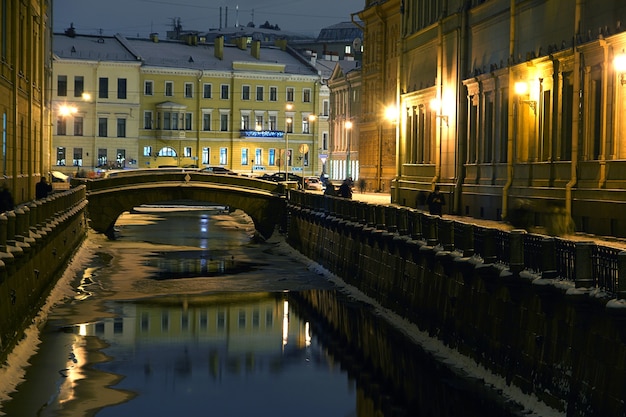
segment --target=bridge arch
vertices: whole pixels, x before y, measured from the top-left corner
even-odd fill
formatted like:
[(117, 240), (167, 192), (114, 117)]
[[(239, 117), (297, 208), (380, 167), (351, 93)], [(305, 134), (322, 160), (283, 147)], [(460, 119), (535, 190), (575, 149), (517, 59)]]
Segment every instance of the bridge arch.
[(276, 226), (280, 224), (284, 216), (286, 205), (283, 185), (249, 178), (199, 173), (163, 173), (152, 172), (139, 174), (87, 181), (88, 210), (91, 228), (112, 238), (114, 224), (121, 214), (143, 204), (171, 201), (188, 200), (202, 202), (209, 202), (227, 206), (231, 209), (240, 209), (250, 216), (258, 233), (266, 239), (270, 237)]

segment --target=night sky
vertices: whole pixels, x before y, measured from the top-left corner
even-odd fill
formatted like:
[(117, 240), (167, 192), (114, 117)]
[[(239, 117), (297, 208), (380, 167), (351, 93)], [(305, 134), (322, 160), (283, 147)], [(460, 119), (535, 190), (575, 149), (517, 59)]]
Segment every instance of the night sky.
[(164, 37), (166, 31), (172, 29), (172, 23), (179, 18), (184, 30), (193, 30), (206, 31), (220, 27), (220, 6), (222, 10), (222, 26), (226, 26), (226, 8), (228, 8), (228, 27), (238, 24), (243, 27), (253, 20), (256, 28), (268, 21), (271, 25), (277, 25), (282, 30), (316, 37), (320, 29), (338, 23), (351, 20), (350, 14), (364, 9), (365, 0), (239, 0), (235, 1), (205, 0), (111, 0), (102, 1), (68, 0), (54, 0), (53, 7), (54, 31), (60, 33), (73, 24), (79, 34), (96, 34), (113, 35), (118, 33), (131, 37), (148, 37), (150, 33), (155, 32)]

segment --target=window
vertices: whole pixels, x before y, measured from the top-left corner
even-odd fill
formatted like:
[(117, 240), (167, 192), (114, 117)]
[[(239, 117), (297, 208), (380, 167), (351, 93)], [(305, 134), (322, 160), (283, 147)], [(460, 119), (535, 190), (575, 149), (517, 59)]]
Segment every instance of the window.
[(108, 78), (104, 77), (100, 77), (99, 80), (98, 98), (108, 98)]
[(74, 79), (74, 97), (82, 97), (82, 95), (84, 91), (84, 77), (82, 76), (75, 76)]
[(117, 98), (120, 99), (126, 99), (127, 97), (127, 79), (123, 78), (118, 78), (118, 87)]
[(256, 148), (255, 150), (255, 154), (254, 163), (256, 163), (256, 165), (261, 165), (263, 164), (262, 153), (262, 149), (260, 148)]
[(158, 156), (162, 156), (160, 157), (166, 156), (173, 157), (177, 157), (177, 155), (176, 150), (171, 147), (168, 146), (163, 148), (159, 151)]
[(118, 118), (117, 121), (117, 137), (126, 137), (126, 119), (122, 118)]
[(184, 93), (185, 98), (192, 98), (193, 96), (193, 83), (185, 83), (184, 88), (185, 88)]
[(287, 87), (286, 92), (286, 101), (291, 102), (295, 101), (294, 100), (295, 91), (293, 87)]
[(311, 89), (307, 88), (303, 89), (303, 102), (308, 103), (312, 102), (311, 101)]
[(274, 148), (270, 148), (268, 154), (268, 165), (273, 166), (277, 165), (276, 164), (276, 153)]
[(108, 133), (107, 125), (108, 119), (106, 118), (99, 118), (98, 121), (98, 136), (101, 137), (107, 137)]
[(229, 99), (229, 85), (225, 84), (222, 84), (221, 87), (221, 99)]
[(323, 132), (322, 135), (322, 148), (323, 150), (327, 150), (328, 148), (328, 136), (329, 136), (328, 132)]
[(174, 95), (174, 89), (173, 82), (169, 81), (166, 81), (165, 84), (165, 96), (166, 96), (170, 97)]
[(302, 117), (302, 133), (308, 134), (311, 133), (310, 130), (310, 122), (308, 114)]
[(263, 117), (262, 115), (256, 115), (255, 118), (255, 129), (262, 130), (264, 126), (264, 122)]
[(153, 112), (151, 111), (144, 111), (144, 129), (152, 129)]
[(187, 112), (186, 114), (185, 112), (185, 130), (192, 130), (192, 113)]
[(269, 127), (268, 125), (269, 130), (277, 130), (277, 116), (275, 115), (270, 115), (269, 118)]
[(270, 87), (269, 96), (269, 101), (277, 101), (277, 87)]
[(189, 158), (193, 157), (192, 156), (192, 147), (184, 147), (183, 152), (183, 156)]
[(208, 99), (210, 99), (212, 96), (212, 84), (203, 84), (203, 98)]
[(226, 165), (228, 162), (228, 149), (224, 147), (220, 148), (219, 164), (222, 165)]
[(146, 157), (151, 157), (152, 155), (152, 147), (150, 146), (144, 146), (143, 151), (143, 156)]
[(294, 131), (293, 129), (294, 121), (292, 117), (289, 117), (286, 121), (286, 132), (289, 133), (293, 133)]
[(223, 131), (228, 131), (228, 114), (222, 113), (220, 116), (220, 130)]
[(83, 117), (74, 117), (74, 136), (83, 136)]
[(163, 112), (163, 130), (170, 130), (171, 128), (171, 113), (169, 112)]
[(242, 115), (241, 122), (241, 129), (244, 130), (249, 130), (250, 126), (250, 116), (246, 114), (244, 115)]
[(107, 149), (98, 148), (98, 166), (106, 166), (108, 163), (107, 153)]
[(57, 81), (57, 95), (60, 96), (67, 96), (67, 76), (65, 75), (59, 75)]
[(77, 166), (79, 167), (83, 166), (83, 149), (81, 148), (74, 148), (73, 153), (73, 166)]
[(154, 93), (153, 81), (145, 81), (144, 84), (144, 95), (148, 96), (152, 96)]
[(210, 148), (206, 147), (203, 147), (202, 150), (202, 164), (208, 165), (210, 162)]
[(241, 164), (244, 165), (248, 165), (248, 148), (242, 148), (241, 151)]
[(323, 100), (323, 106), (322, 115), (325, 116), (329, 116), (329, 109), (330, 103), (329, 105), (329, 100), (325, 99), (327, 100)]
[(63, 147), (58, 147), (57, 150), (57, 160), (56, 165), (61, 166), (65, 166), (66, 164), (66, 149)]
[(203, 130), (206, 131), (210, 131), (211, 129), (211, 114), (209, 113), (203, 113)]
[(257, 86), (256, 89), (256, 101), (263, 101), (264, 99), (264, 87), (262, 86)]
[(242, 100), (250, 100), (250, 86), (246, 85), (242, 86)]
[(62, 136), (67, 134), (66, 119), (62, 117), (58, 117), (57, 120), (57, 135), (58, 135)]
[(120, 168), (125, 166), (125, 159), (126, 161), (125, 154), (125, 150), (123, 149), (117, 149), (116, 156), (116, 162), (118, 167)]

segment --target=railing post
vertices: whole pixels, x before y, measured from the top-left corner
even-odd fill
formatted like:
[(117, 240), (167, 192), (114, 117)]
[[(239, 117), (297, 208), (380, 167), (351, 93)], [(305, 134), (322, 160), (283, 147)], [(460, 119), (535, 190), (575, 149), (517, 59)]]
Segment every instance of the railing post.
[(594, 286), (593, 269), (593, 261), (592, 257), (595, 244), (594, 242), (576, 242), (575, 251), (575, 288), (591, 288)]
[(552, 279), (557, 276), (556, 247), (556, 242), (554, 238), (543, 238), (541, 242), (541, 274), (542, 278), (547, 279)]
[(617, 294), (617, 299), (626, 299), (626, 251), (622, 251), (618, 253), (618, 271)]
[(510, 251), (509, 268), (511, 272), (517, 274), (523, 270), (525, 266), (524, 261), (524, 244), (523, 242), (526, 231), (521, 229), (511, 230), (510, 237)]
[(443, 247), (444, 251), (454, 251), (453, 226), (453, 221), (448, 219), (439, 219), (438, 221), (439, 233), (438, 231), (439, 240)]
[(474, 255), (474, 228), (472, 224), (466, 223), (461, 223), (462, 231), (462, 236), (457, 236), (456, 233), (454, 237), (455, 245), (458, 245), (463, 251), (463, 257), (470, 257)]

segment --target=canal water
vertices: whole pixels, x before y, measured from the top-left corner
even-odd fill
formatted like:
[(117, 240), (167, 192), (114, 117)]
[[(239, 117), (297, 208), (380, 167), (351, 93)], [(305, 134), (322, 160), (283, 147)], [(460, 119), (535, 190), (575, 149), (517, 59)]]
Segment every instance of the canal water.
[(279, 236), (264, 242), (255, 241), (251, 220), (241, 212), (230, 213), (221, 207), (172, 210), (161, 207), (146, 207), (121, 217), (117, 224), (117, 240), (108, 240), (103, 235), (90, 234), (51, 297), (37, 325), (33, 325), (0, 374), (0, 414), (10, 416), (262, 416), (346, 417), (449, 416), (479, 416), (552, 415), (528, 398), (503, 392), (493, 381), (467, 373), (450, 358), (409, 336), (401, 320), (392, 325), (386, 313), (290, 249)]

